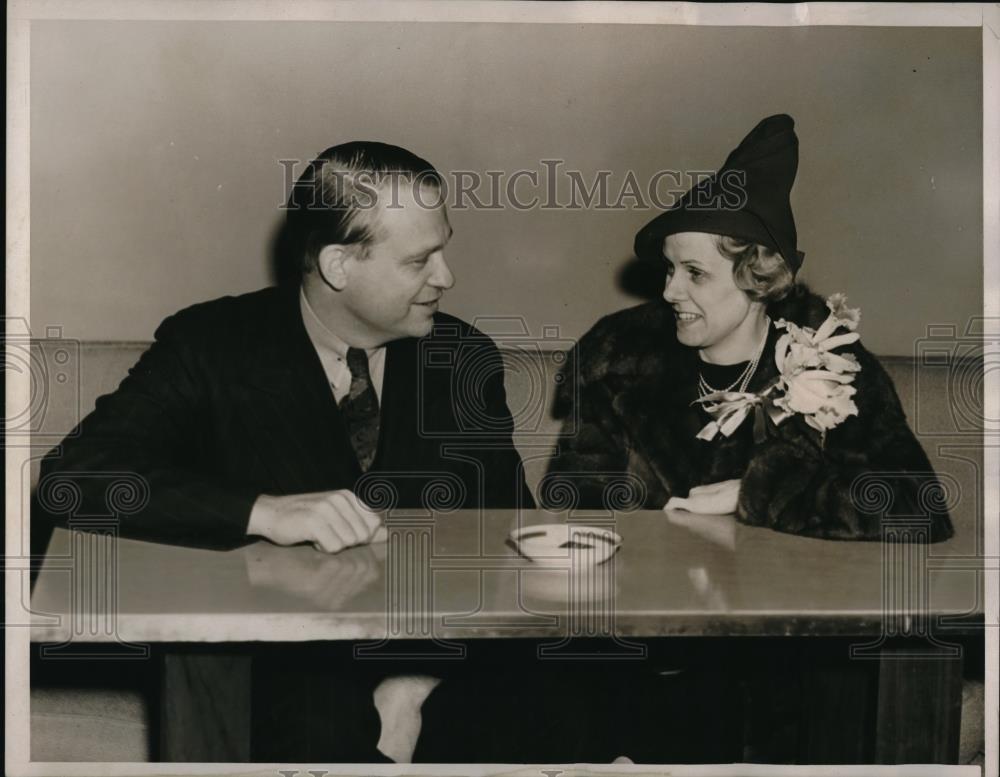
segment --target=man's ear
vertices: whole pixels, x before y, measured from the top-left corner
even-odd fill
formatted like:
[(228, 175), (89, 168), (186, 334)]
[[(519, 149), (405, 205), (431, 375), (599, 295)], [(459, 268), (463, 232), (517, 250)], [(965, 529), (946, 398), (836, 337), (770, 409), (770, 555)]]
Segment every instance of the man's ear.
[(338, 244), (328, 244), (321, 249), (317, 258), (318, 271), (329, 286), (338, 291), (343, 290), (347, 284), (347, 273), (345, 265), (353, 255), (349, 247)]

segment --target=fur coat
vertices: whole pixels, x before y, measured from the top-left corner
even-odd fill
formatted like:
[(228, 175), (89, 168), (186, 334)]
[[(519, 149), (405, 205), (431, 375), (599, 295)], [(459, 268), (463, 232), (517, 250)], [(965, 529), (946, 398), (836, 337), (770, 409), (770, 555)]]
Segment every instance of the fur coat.
[[(942, 508), (940, 486), (921, 446), (909, 429), (893, 383), (877, 360), (859, 342), (837, 350), (855, 355), (862, 366), (854, 381), (858, 413), (828, 432), (824, 445), (799, 416), (785, 420), (761, 443), (754, 442), (752, 413), (732, 435), (705, 442), (695, 437), (710, 418), (693, 402), (698, 396), (699, 357), (696, 350), (678, 343), (672, 309), (660, 299), (601, 318), (571, 351), (557, 389), (554, 411), (564, 428), (539, 493), (542, 504), (552, 509), (662, 508), (671, 496), (686, 496), (691, 487), (731, 479), (741, 479), (737, 518), (744, 523), (811, 537), (878, 540), (896, 516), (924, 516), (927, 532), (916, 537), (940, 542), (954, 533), (948, 514)], [(769, 316), (817, 329), (829, 312), (823, 300), (800, 284), (784, 299), (768, 306)], [(772, 326), (763, 356), (747, 391), (758, 391), (777, 375), (773, 349), (780, 332)]]

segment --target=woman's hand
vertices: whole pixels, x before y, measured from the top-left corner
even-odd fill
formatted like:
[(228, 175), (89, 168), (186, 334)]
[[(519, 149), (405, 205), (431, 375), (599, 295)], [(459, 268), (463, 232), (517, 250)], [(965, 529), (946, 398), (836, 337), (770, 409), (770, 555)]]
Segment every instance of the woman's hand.
[(664, 511), (673, 510), (685, 510), (692, 513), (721, 515), (735, 513), (737, 509), (741, 480), (734, 479), (692, 488), (687, 498), (671, 497), (664, 507)]

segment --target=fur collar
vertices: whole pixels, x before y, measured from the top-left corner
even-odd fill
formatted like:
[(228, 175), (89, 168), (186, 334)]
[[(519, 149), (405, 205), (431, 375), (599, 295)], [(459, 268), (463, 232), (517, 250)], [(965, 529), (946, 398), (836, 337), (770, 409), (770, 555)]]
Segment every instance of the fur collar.
[(768, 305), (767, 310), (769, 316), (775, 321), (783, 318), (799, 325), (818, 328), (830, 313), (823, 298), (812, 292), (804, 283), (796, 283), (785, 298)]
[[(585, 384), (597, 384), (607, 393), (619, 423), (628, 429), (628, 437), (637, 448), (636, 453), (648, 462), (667, 493), (685, 493), (692, 484), (740, 476), (738, 470), (748, 460), (750, 439), (743, 433), (709, 446), (694, 438), (708, 418), (691, 404), (697, 396), (699, 362), (696, 350), (677, 343), (674, 317), (669, 306), (660, 300), (618, 312), (601, 320), (580, 343), (580, 371)], [(782, 318), (802, 326), (818, 327), (829, 313), (823, 298), (811, 292), (804, 284), (796, 284), (787, 296), (766, 309), (774, 322)], [(772, 357), (763, 359), (748, 389), (760, 390), (777, 372), (772, 358), (779, 331), (772, 327), (765, 353)]]

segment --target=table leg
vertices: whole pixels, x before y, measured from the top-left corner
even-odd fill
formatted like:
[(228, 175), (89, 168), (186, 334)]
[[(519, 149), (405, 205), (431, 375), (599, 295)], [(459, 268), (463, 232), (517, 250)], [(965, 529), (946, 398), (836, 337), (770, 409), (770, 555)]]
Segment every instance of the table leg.
[(164, 657), (160, 723), (160, 760), (168, 762), (250, 762), (251, 704), (251, 656), (244, 654), (209, 652), (168, 652)]
[(879, 661), (878, 704), (876, 726), (876, 762), (886, 764), (916, 763), (954, 764), (958, 761), (963, 665), (962, 657), (901, 657), (888, 652)]
[[(871, 661), (852, 661), (838, 655), (828, 656), (824, 660), (810, 661), (802, 670), (802, 705), (799, 716), (799, 762), (811, 764), (862, 764), (871, 762), (872, 697), (875, 691), (875, 667)], [(807, 651), (806, 657), (830, 651), (827, 649)]]

